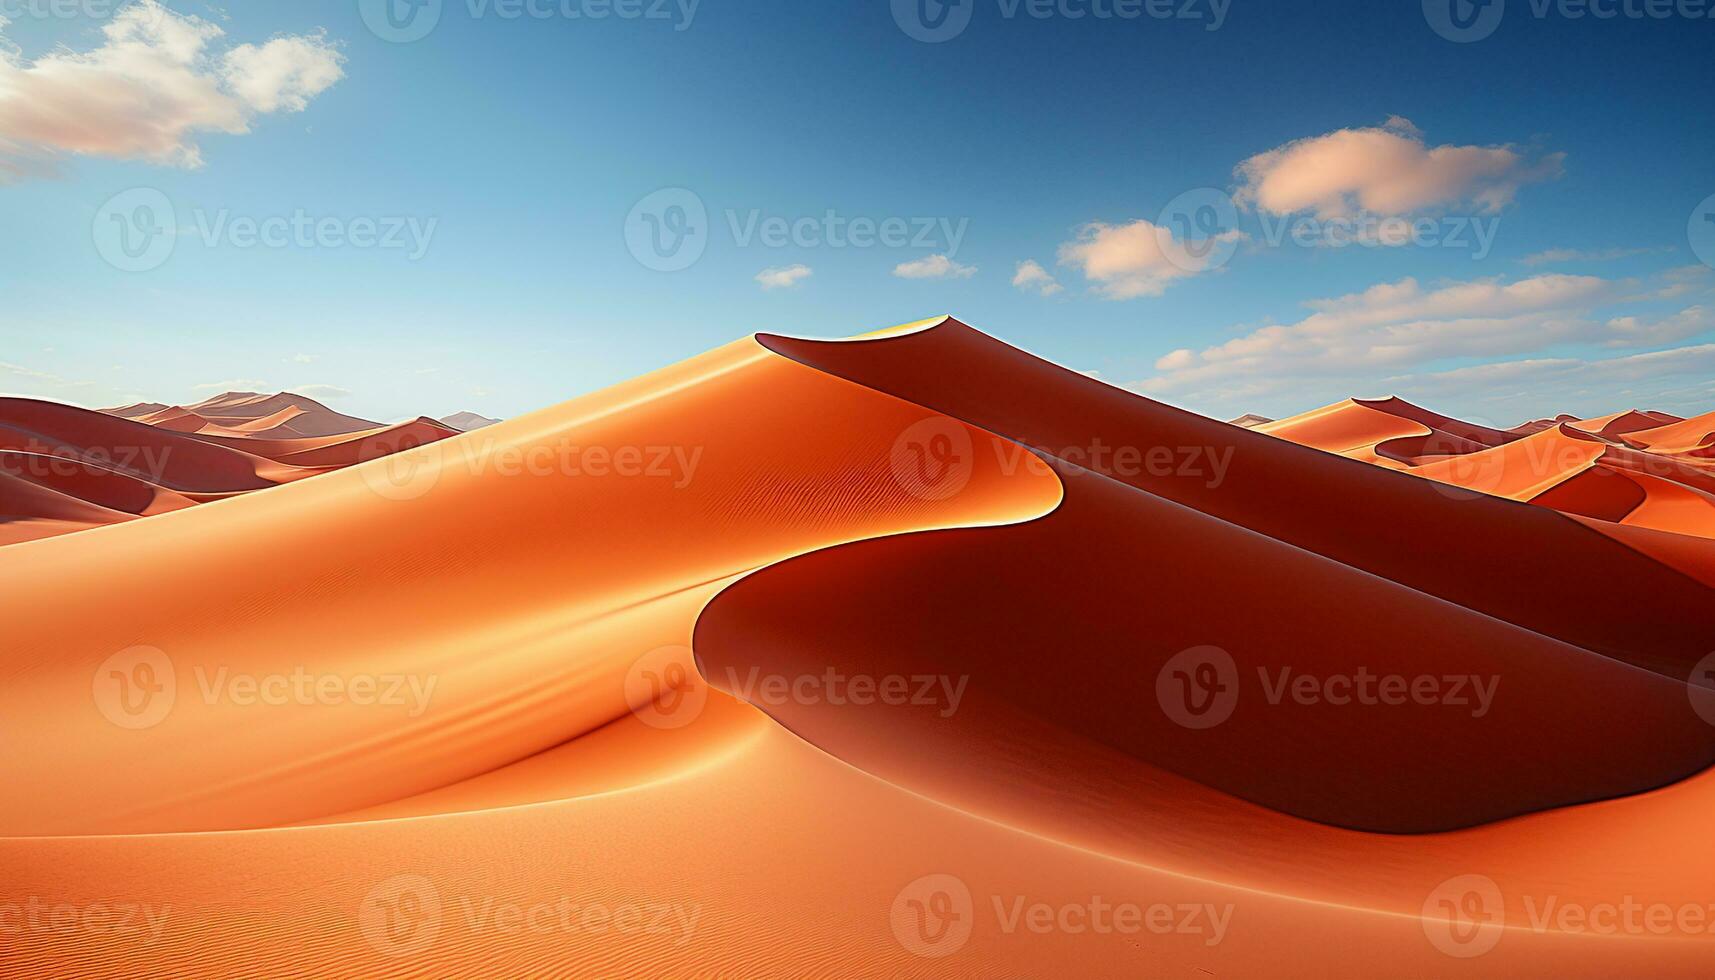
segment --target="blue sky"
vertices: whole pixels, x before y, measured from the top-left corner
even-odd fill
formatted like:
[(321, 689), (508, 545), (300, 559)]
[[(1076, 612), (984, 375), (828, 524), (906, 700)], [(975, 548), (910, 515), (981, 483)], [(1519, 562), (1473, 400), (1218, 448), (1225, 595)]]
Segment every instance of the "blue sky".
[[(5, 0), (7, 59), (0, 87), (0, 204), (12, 233), (1, 239), (0, 391), (99, 405), (140, 400), (189, 403), (225, 387), (306, 390), (345, 412), (386, 420), (466, 409), (503, 417), (564, 400), (760, 330), (837, 337), (944, 312), (1065, 365), (1208, 414), (1287, 414), (1348, 396), (1396, 392), (1444, 411), (1509, 424), (1533, 415), (1646, 407), (1686, 413), (1715, 409), (1715, 222), (1699, 220), (1715, 190), (1715, 129), (1708, 112), (1715, 57), (1715, 4), (1596, 0), (1604, 19), (1549, 0), (1501, 0), (1469, 11), (1488, 36), (1458, 43), (1435, 30), (1435, 3), (1143, 0), (959, 0), (948, 40), (919, 41), (938, 1), (643, 0), (624, 17), (591, 0), (446, 0), (419, 40), (388, 41), (365, 23), (365, 0), (229, 5), (173, 0), (162, 13), (90, 0)], [(167, 202), (170, 253), (110, 261), (138, 200)], [(829, 241), (861, 218), (906, 229), (894, 245)], [(327, 233), (281, 232), (276, 245), (249, 242), (245, 229), (294, 219)], [(769, 222), (799, 224), (798, 241), (769, 244)], [(1370, 241), (1333, 248), (1328, 233)]]

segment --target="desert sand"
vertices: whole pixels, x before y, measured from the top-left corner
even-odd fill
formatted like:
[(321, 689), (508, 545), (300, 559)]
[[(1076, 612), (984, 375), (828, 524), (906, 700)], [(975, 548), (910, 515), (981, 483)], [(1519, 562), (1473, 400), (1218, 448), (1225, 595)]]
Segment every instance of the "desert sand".
[[(605, 391), (459, 435), (419, 424), (284, 437), (293, 406), (238, 400), (183, 408), (141, 405), (101, 414), (16, 399), (0, 405), (0, 447), (173, 447), (155, 470), (81, 463), (80, 477), (6, 482), (11, 524), (74, 530), (0, 546), (5, 793), (0, 800), (0, 969), (6, 976), (1519, 976), (1707, 976), (1715, 955), (1715, 861), (1705, 826), (1715, 799), (1715, 692), (1705, 688), (1715, 574), (1710, 419), (1635, 412), (1503, 430), (1461, 422), (1397, 400), (1352, 401), (1251, 429), (1183, 412), (1034, 358), (947, 317), (841, 342), (757, 335)], [(1358, 696), (1364, 677), (1402, 679), (1399, 698)]]

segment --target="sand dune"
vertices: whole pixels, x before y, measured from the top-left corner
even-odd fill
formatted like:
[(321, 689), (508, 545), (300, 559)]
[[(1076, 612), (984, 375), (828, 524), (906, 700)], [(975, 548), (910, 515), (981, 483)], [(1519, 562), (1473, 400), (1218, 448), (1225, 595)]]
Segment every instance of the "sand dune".
[[(194, 409), (147, 403), (94, 412), (62, 404), (19, 398), (0, 398), (0, 544), (12, 544), (166, 512), (279, 485), (456, 435), (455, 429), (424, 418), (394, 425), (347, 429), (349, 419), (298, 395), (262, 396), (245, 393), (220, 396), (198, 406), (229, 414), (209, 417)], [(260, 412), (283, 399), (294, 403), (248, 422), (236, 422), (244, 412)], [(294, 425), (322, 434), (295, 434)]]
[[(1353, 401), (1258, 432), (1179, 411), (1053, 366), (944, 317), (841, 343), (760, 335), (567, 404), (365, 461), (365, 432), (292, 440), (171, 432), (44, 411), (63, 433), (168, 440), (260, 469), (349, 456), (349, 465), (257, 493), (0, 550), (5, 782), (0, 825), (0, 967), (8, 975), (629, 975), (1706, 976), (1715, 936), (1688, 920), (1614, 939), (1550, 909), (1703, 908), (1715, 869), (1704, 816), (1715, 803), (1715, 729), (1686, 680), (1709, 652), (1715, 547), (1707, 537), (1556, 510), (1541, 499), (1602, 466), (1640, 490), (1651, 524), (1697, 524), (1695, 486), (1627, 467), (1656, 454), (1557, 422), (1534, 436), (1466, 424), (1395, 400)], [(1532, 442), (1582, 459), (1545, 491), (1506, 471), (1490, 493), (1417, 473)], [(31, 926), (31, 908), (136, 910), (133, 930)], [(1404, 699), (1352, 698), (1364, 678), (1399, 678)], [(89, 501), (70, 496), (53, 520), (84, 521)], [(395, 444), (436, 431), (420, 420), (390, 429)], [(1111, 928), (1116, 904), (1137, 915), (1132, 928)]]

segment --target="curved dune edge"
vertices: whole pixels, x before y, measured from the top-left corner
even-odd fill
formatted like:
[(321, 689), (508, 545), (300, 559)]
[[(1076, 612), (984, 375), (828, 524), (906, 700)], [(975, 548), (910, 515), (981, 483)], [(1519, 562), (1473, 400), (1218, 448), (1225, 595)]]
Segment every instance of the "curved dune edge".
[[(0, 693), (0, 715), (20, 719), (24, 746), (5, 766), (15, 792), (0, 800), (0, 833), (17, 836), (240, 829), (339, 817), (431, 793), (536, 756), (609, 724), (649, 701), (651, 677), (695, 673), (688, 645), (693, 617), (726, 579), (840, 541), (939, 527), (997, 523), (1037, 516), (1057, 506), (1061, 488), (1052, 475), (1005, 472), (991, 461), (975, 469), (956, 499), (913, 487), (901, 440), (924, 423), (929, 435), (980, 443), (995, 437), (776, 356), (748, 339), (587, 398), (257, 496), (235, 498), (69, 538), (38, 541), (0, 551), (0, 573), (21, 584), (4, 599), (13, 642), (3, 656), (11, 681)], [(222, 685), (228, 676), (286, 678), (304, 669), (390, 684), (397, 701), (383, 705), (322, 702), (241, 706)], [(128, 656), (157, 649), (171, 661), (178, 695), (161, 722), (134, 730), (106, 722), (99, 699), (137, 701), (143, 683), (166, 672), (138, 675)], [(635, 478), (585, 479), (586, 447), (637, 449)], [(104, 615), (67, 633), (58, 609), (76, 594), (102, 595)], [(111, 771), (104, 780), (67, 780), (67, 773)], [(350, 568), (364, 568), (369, 589), (353, 589)], [(322, 622), (339, 624), (331, 647), (320, 635)], [(644, 459), (667, 467), (652, 477)]]
[[(1394, 973), (1501, 975), (1546, 967), (1563, 976), (1610, 976), (1646, 960), (1655, 975), (1701, 976), (1709, 953), (1705, 943), (1604, 941), (1524, 928), (1529, 889), (1577, 902), (1609, 896), (1604, 883), (1563, 879), (1569, 854), (1600, 852), (1658, 900), (1693, 899), (1711, 872), (1700, 851), (1675, 853), (1700, 827), (1715, 788), (1706, 776), (1624, 800), (1547, 812), (1453, 834), (1406, 838), (1360, 834), (1295, 820), (1161, 772), (1153, 777), (1167, 786), (1144, 828), (1160, 847), (1131, 856), (1098, 836), (1060, 841), (900, 789), (823, 753), (749, 708), (710, 691), (706, 709), (682, 728), (639, 732), (661, 738), (655, 746), (634, 745), (635, 715), (610, 723), (591, 711), (586, 735), (415, 796), (324, 816), (354, 822), (246, 831), (0, 839), (8, 894), (60, 901), (145, 902), (172, 909), (159, 936), (14, 934), (0, 940), (0, 968), (9, 975), (170, 973), (241, 975), (269, 962), (279, 971), (396, 976), (457, 973), (686, 974), (741, 963), (764, 975), (1213, 973), (1322, 976)], [(1206, 935), (1006, 931), (988, 901), (1088, 902), (1093, 894), (1117, 901), (1230, 908), (1229, 929), (1212, 945)], [(1507, 898), (1507, 935), (1479, 960), (1450, 959), (1430, 943), (1418, 907), (1437, 883), (1454, 874), (1486, 872), (1500, 882)], [(976, 932), (945, 959), (924, 959), (907, 948), (889, 911), (917, 877), (953, 874), (972, 892)], [(532, 908), (569, 899), (577, 904), (661, 904), (699, 913), (690, 935), (501, 928), (483, 909)], [(423, 883), (439, 904), (425, 942), (400, 948), (376, 922), (401, 874)], [(790, 564), (779, 553), (723, 578), (712, 575), (661, 600), (699, 620), (716, 592)], [(526, 800), (567, 788), (558, 753), (577, 754), (580, 740), (622, 738), (625, 749), (577, 761), (611, 765), (616, 781), (580, 771), (574, 799)], [(679, 387), (665, 379), (575, 414), (582, 425)], [(868, 532), (837, 552), (927, 536), (898, 528)], [(506, 780), (514, 804), (470, 810), (460, 791), (495, 800)], [(1059, 511), (1059, 493), (1041, 498), (1033, 523)], [(544, 420), (534, 434), (564, 428), (566, 412)], [(409, 610), (419, 616), (448, 597), (436, 594)], [(1247, 853), (1220, 851), (1248, 838)], [(1623, 834), (1642, 825), (1661, 835)], [(697, 764), (669, 761), (684, 750)], [(1318, 937), (1339, 932), (1337, 949)], [(829, 545), (796, 553), (814, 559)]]

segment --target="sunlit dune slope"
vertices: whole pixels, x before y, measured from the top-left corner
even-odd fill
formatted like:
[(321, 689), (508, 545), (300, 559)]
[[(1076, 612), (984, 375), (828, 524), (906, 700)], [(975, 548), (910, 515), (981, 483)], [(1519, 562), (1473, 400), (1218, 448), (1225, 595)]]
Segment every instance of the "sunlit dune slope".
[[(746, 340), (608, 392), (274, 491), (0, 552), (9, 630), (3, 712), (27, 733), (7, 769), (13, 792), (0, 801), (0, 833), (33, 834), (178, 830), (278, 825), (369, 807), (433, 790), (544, 751), (614, 720), (632, 706), (624, 678), (642, 654), (678, 645), (655, 672), (690, 667), (685, 643), (694, 613), (723, 581), (789, 555), (847, 540), (928, 527), (1010, 520), (1047, 511), (1060, 497), (1052, 475), (1006, 474), (990, 461), (955, 500), (916, 494), (894, 446), (925, 410), (795, 364)], [(285, 675), (301, 669), (417, 679), (425, 708), (313, 704), (259, 712), (217, 695), (222, 676)], [(166, 720), (140, 731), (106, 723), (89, 698), (94, 676), (124, 708), (171, 665), (178, 691)], [(103, 615), (68, 634), (60, 609), (73, 596), (101, 596)], [(994, 438), (955, 425), (949, 437), (967, 442)], [(98, 768), (111, 774), (100, 781), (66, 777)], [(136, 668), (156, 657), (152, 678)]]

